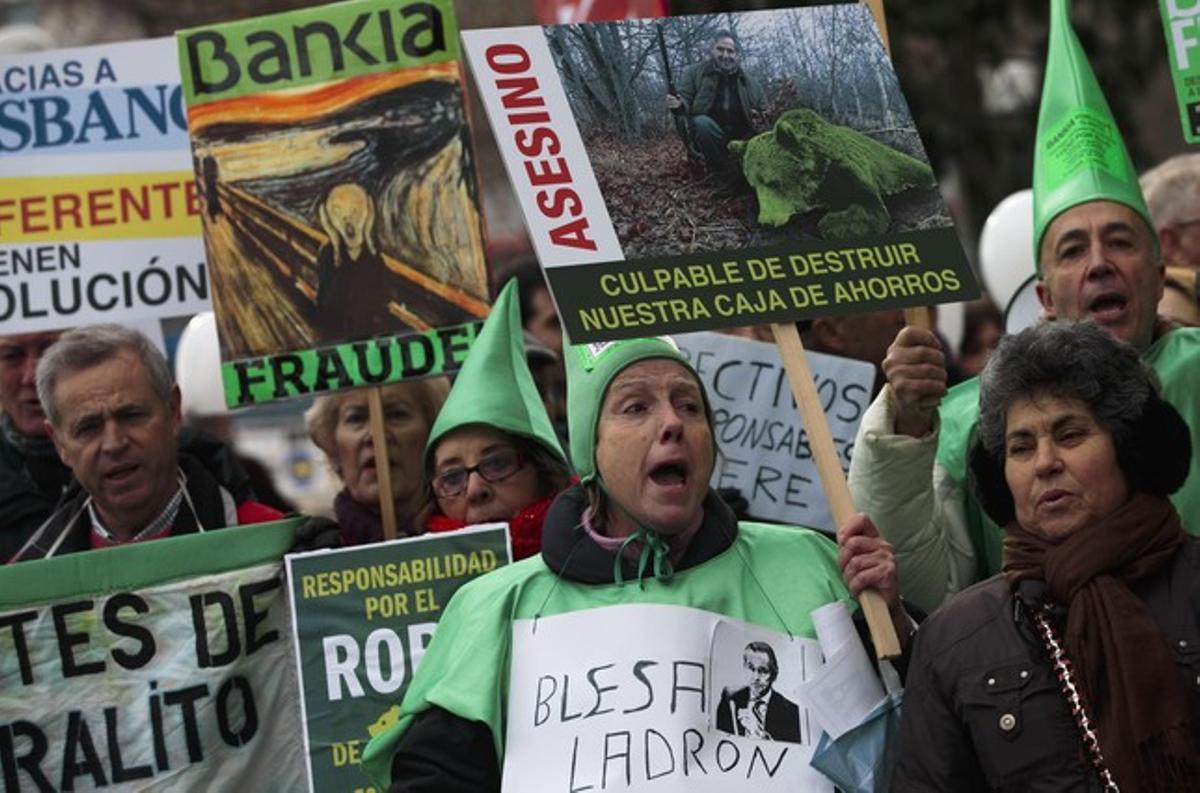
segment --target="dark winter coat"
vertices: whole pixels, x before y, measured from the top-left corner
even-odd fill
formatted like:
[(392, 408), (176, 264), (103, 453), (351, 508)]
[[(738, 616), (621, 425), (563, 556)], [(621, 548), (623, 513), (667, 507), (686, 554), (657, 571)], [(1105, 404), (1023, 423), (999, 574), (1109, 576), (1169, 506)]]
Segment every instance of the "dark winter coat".
[[(1024, 581), (1015, 596), (1006, 580), (999, 575), (971, 587), (950, 600), (921, 626), (907, 677), (898, 762), (892, 791), (1006, 791), (1029, 793), (1103, 790), (1095, 775), (1085, 767), (1082, 740), (1045, 651), (1027, 615), (1042, 604), (1042, 582)], [(1162, 629), (1191, 698), (1193, 725), (1200, 724), (1200, 540), (1190, 539), (1163, 571), (1142, 581), (1133, 589)]]
[[(279, 512), (254, 501), (246, 474), (225, 445), (201, 433), (185, 430), (180, 436), (179, 466), (186, 478), (188, 491), (200, 521), (206, 529), (261, 522), (281, 517)], [(68, 532), (56, 551), (56, 555), (91, 550), (91, 524), (85, 505), (88, 495), (76, 479), (71, 484), (50, 517), (31, 536), (34, 541), (17, 556), (7, 560), (13, 562), (44, 558), (62, 532)], [(182, 504), (171, 535), (193, 533), (198, 530), (190, 506)]]
[(63, 489), (71, 479), (71, 473), (48, 444), (40, 444), (36, 452), (22, 448), (0, 432), (0, 564), (12, 556), (50, 515), (63, 493)]
[[(679, 94), (689, 115), (696, 116), (707, 115), (712, 116), (718, 97), (721, 73), (710, 59), (689, 69), (684, 75), (679, 85)], [(743, 118), (749, 123), (752, 111), (757, 112), (764, 110), (766, 103), (766, 96), (760, 84), (739, 67), (733, 76), (736, 99)], [(749, 128), (742, 130), (725, 130), (735, 137), (739, 134), (752, 134)]]

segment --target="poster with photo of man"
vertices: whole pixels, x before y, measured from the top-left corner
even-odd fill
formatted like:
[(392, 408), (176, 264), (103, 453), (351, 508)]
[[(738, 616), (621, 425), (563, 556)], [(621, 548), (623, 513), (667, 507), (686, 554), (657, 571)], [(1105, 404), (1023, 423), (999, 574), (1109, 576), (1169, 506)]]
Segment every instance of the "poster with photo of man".
[(817, 673), (823, 663), (819, 650), (810, 642), (789, 639), (788, 635), (754, 628), (744, 623), (721, 621), (715, 626), (711, 650), (713, 726), (719, 732), (747, 739), (791, 743), (813, 748), (822, 731), (800, 692), (803, 683)]
[(465, 31), (463, 37), (469, 63), (566, 329), (576, 343), (874, 311), (965, 299), (978, 290), (869, 8), (855, 3), (783, 9), (602, 23)]

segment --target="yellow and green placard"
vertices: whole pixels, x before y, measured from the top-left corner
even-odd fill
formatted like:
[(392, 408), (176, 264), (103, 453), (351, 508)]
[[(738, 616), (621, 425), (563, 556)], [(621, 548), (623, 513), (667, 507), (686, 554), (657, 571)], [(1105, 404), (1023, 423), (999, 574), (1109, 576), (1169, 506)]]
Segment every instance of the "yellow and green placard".
[(1200, 4), (1194, 0), (1159, 0), (1169, 55), (1169, 60), (1184, 137), (1190, 143), (1200, 142)]

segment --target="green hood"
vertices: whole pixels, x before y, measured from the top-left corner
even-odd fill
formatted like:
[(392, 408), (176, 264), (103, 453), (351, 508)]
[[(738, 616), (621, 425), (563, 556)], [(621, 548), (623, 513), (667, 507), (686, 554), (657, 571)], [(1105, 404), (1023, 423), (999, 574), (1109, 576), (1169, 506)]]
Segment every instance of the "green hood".
[(528, 365), (524, 345), (516, 278), (506, 284), (496, 300), (480, 333), (457, 376), (452, 389), (431, 430), (426, 448), (426, 468), (431, 466), (434, 449), (442, 438), (454, 430), (467, 425), (481, 424), (536, 441), (565, 463), (566, 458), (539, 394)]
[[(694, 370), (670, 336), (655, 337), (576, 345), (565, 347), (568, 406), (568, 425), (572, 460), (583, 483), (596, 479), (596, 439), (600, 409), (608, 387), (617, 374), (632, 364), (646, 359), (663, 358), (677, 361), (696, 377)], [(705, 407), (708, 412), (708, 399), (701, 380), (696, 376), (706, 403)]]
[(1123, 139), (1081, 46), (1071, 26), (1069, 0), (1051, 0), (1049, 44), (1035, 146), (1033, 180), (1034, 222), (1034, 258), (1041, 275), (1040, 255), (1042, 239), (1050, 223), (1062, 212), (1080, 204), (1106, 199), (1127, 206), (1143, 217), (1152, 232), (1154, 227)]

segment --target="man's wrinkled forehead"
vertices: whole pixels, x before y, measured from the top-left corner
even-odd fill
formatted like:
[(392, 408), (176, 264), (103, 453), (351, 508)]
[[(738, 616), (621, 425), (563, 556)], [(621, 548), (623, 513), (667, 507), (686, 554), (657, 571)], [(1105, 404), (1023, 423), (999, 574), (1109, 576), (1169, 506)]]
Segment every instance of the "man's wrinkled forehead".
[(1144, 244), (1153, 265), (1155, 233), (1140, 214), (1124, 204), (1111, 201), (1091, 201), (1067, 209), (1054, 218), (1048, 227), (1042, 241), (1041, 257), (1043, 264), (1054, 259), (1054, 250), (1064, 242), (1089, 239), (1095, 232), (1102, 235), (1120, 232), (1129, 233)]
[(771, 664), (769, 658), (765, 653), (755, 650), (746, 650), (743, 655), (743, 662), (745, 667), (754, 671), (770, 671)]

